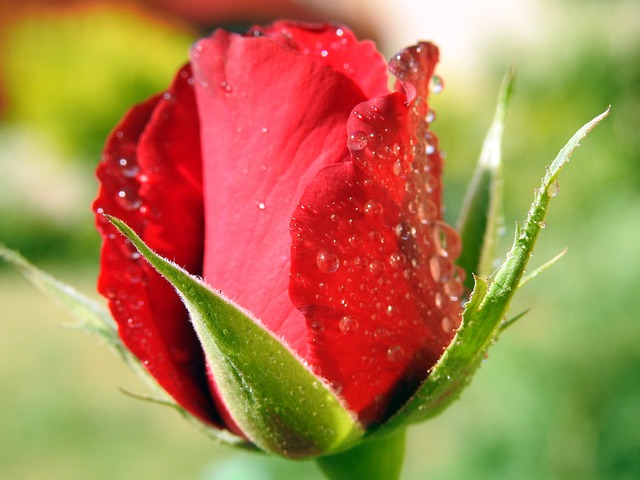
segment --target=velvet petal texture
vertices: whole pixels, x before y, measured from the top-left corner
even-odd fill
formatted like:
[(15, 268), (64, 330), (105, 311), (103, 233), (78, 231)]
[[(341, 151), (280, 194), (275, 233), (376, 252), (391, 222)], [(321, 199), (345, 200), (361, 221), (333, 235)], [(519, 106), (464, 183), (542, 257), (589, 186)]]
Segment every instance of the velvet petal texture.
[[(362, 88), (341, 68), (337, 70), (320, 54), (313, 54), (297, 43), (312, 43), (330, 48), (329, 35), (334, 41), (340, 39), (334, 27), (319, 28), (316, 32), (293, 27), (283, 35), (284, 23), (261, 34), (238, 35), (220, 31), (197, 43), (192, 52), (198, 107), (201, 117), (204, 171), (205, 239), (204, 278), (210, 285), (250, 311), (303, 358), (307, 355), (308, 333), (303, 315), (292, 304), (288, 292), (290, 268), (290, 218), (303, 191), (320, 168), (348, 160), (346, 125), (352, 108), (367, 98)], [(369, 43), (357, 44), (350, 33), (354, 57), (361, 51), (370, 53), (374, 75), (364, 74), (363, 89), (370, 91), (375, 77), (380, 84), (377, 89), (386, 88), (386, 76), (380, 74), (381, 57), (373, 58)]]
[(429, 130), (427, 96), (438, 53), (433, 45), (424, 43), (404, 51), (392, 60), (389, 67), (400, 79), (404, 91), (378, 97), (356, 106), (348, 122), (351, 161), (326, 167), (321, 170), (306, 190), (292, 220), (292, 259), (291, 296), (294, 303), (305, 316), (308, 330), (312, 333), (308, 360), (320, 375), (332, 382), (347, 404), (365, 424), (383, 421), (409, 398), (448, 345), (459, 322), (462, 273), (452, 264), (460, 250), (458, 235), (441, 220), (441, 161), (436, 138)]
[(207, 386), (202, 352), (184, 307), (171, 286), (152, 269), (100, 213), (108, 213), (122, 219), (142, 236), (150, 247), (196, 274), (202, 271), (203, 239), (203, 209), (199, 126), (190, 68), (184, 67), (167, 92), (133, 108), (116, 128), (108, 140), (97, 173), (101, 187), (93, 208), (97, 213), (98, 228), (103, 237), (99, 291), (109, 299), (109, 305), (124, 343), (142, 362), (159, 383), (179, 404), (204, 421), (219, 425), (220, 421), (213, 407)]

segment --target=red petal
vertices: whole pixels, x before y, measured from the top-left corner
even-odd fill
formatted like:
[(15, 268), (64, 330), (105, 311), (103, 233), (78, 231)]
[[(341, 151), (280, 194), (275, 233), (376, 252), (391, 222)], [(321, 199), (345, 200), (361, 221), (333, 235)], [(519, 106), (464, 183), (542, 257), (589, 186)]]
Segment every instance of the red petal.
[(384, 420), (409, 398), (448, 345), (459, 322), (460, 307), (460, 274), (451, 263), (459, 254), (459, 239), (454, 230), (441, 221), (441, 162), (436, 139), (429, 131), (426, 119), (428, 86), (437, 58), (437, 49), (429, 44), (421, 44), (400, 53), (389, 65), (401, 78), (405, 91), (383, 96), (357, 106), (348, 123), (349, 139), (352, 161), (323, 168), (306, 190), (292, 218), (292, 278), (290, 286), (292, 300), (305, 315), (308, 328), (313, 335), (307, 359), (317, 372), (332, 383), (365, 424)]
[[(203, 245), (203, 219), (201, 162), (198, 119), (189, 67), (184, 67), (164, 96), (155, 97), (130, 111), (108, 140), (97, 174), (101, 182), (100, 193), (93, 206), (97, 213), (108, 213), (125, 221), (159, 254), (174, 260), (192, 273), (201, 273)], [(163, 388), (183, 407), (205, 421), (218, 423), (207, 386), (202, 352), (184, 307), (172, 287), (146, 263), (126, 240), (99, 214), (96, 222), (103, 237), (99, 291), (109, 299), (109, 304), (124, 343), (142, 362)]]
[(333, 25), (315, 25), (303, 24), (287, 21), (278, 21), (268, 27), (261, 28), (257, 26), (251, 33), (257, 33), (265, 34), (297, 50), (303, 54), (313, 57), (318, 61), (351, 78), (362, 90), (366, 98), (371, 98), (388, 93), (388, 79), (386, 62), (383, 56), (378, 52), (374, 43), (368, 40), (359, 41), (349, 29), (343, 26)]
[(304, 189), (321, 167), (348, 160), (345, 125), (353, 107), (364, 100), (360, 88), (344, 75), (268, 37), (246, 37), (220, 31), (198, 43), (192, 52), (198, 107), (201, 114), (206, 216), (204, 274), (208, 283), (253, 313), (268, 329), (282, 337), (301, 357), (305, 354), (307, 343), (305, 323), (301, 313), (292, 305), (288, 292), (290, 268), (290, 247), (289, 224), (291, 215)]

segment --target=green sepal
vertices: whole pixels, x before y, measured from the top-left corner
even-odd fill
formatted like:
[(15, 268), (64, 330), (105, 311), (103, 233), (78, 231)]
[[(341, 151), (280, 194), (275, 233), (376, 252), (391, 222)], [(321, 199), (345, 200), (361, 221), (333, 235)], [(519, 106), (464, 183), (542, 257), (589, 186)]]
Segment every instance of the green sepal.
[(18, 253), (0, 243), (0, 258), (2, 258), (14, 267), (39, 290), (64, 308), (76, 319), (76, 323), (65, 325), (70, 328), (77, 329), (96, 336), (103, 340), (114, 349), (122, 357), (128, 354), (117, 334), (116, 325), (106, 308), (90, 298), (83, 295), (72, 287), (57, 280), (33, 265)]
[[(512, 94), (515, 77), (515, 69), (512, 65), (506, 73), (501, 85), (495, 114), (490, 128), (484, 141), (482, 150), (473, 176), (467, 190), (456, 228), (460, 234), (463, 249), (456, 263), (462, 267), (466, 272), (485, 277), (495, 270), (497, 255), (496, 251), (499, 233), (503, 222), (502, 179), (502, 140), (507, 109)], [(470, 291), (473, 287), (473, 278), (469, 274), (465, 280), (465, 285)]]
[(535, 190), (534, 199), (523, 227), (517, 227), (513, 244), (504, 261), (489, 283), (479, 277), (474, 277), (475, 287), (462, 315), (462, 323), (451, 343), (413, 397), (374, 434), (384, 434), (396, 428), (402, 428), (411, 423), (419, 422), (436, 415), (442, 411), (459, 396), (461, 392), (470, 382), (473, 375), (485, 357), (487, 350), (495, 341), (502, 328), (503, 321), (510, 302), (519, 286), (543, 225), (550, 199), (554, 195), (553, 188), (560, 170), (566, 164), (582, 138), (609, 113), (608, 109), (576, 132), (547, 169), (540, 188)]
[(356, 479), (379, 480), (395, 480), (399, 478), (403, 464), (406, 440), (406, 433), (404, 429), (399, 429), (386, 435), (365, 440), (360, 444), (344, 452), (319, 458), (317, 462), (324, 474), (331, 480), (349, 480)]
[(250, 450), (255, 448), (243, 439), (223, 430), (216, 429), (202, 422), (173, 401), (157, 383), (140, 362), (124, 345), (118, 334), (117, 327), (106, 307), (91, 298), (84, 295), (72, 287), (61, 282), (32, 264), (19, 254), (0, 243), (0, 256), (15, 268), (40, 291), (57, 303), (74, 317), (76, 322), (63, 325), (68, 328), (92, 335), (105, 342), (144, 382), (152, 392), (153, 396), (146, 396), (138, 394), (132, 395), (139, 399), (143, 398), (157, 404), (161, 404), (172, 408), (206, 435), (218, 443), (226, 445)]
[(246, 311), (207, 286), (203, 281), (155, 253), (123, 222), (113, 217), (106, 217), (127, 237), (150, 264), (173, 285), (189, 311), (191, 321), (205, 353), (206, 358), (222, 398), (232, 417), (249, 439), (263, 450), (290, 458), (308, 458), (334, 452), (345, 448), (360, 438), (364, 432), (353, 416), (338, 400), (326, 385), (310, 371), (300, 359)]

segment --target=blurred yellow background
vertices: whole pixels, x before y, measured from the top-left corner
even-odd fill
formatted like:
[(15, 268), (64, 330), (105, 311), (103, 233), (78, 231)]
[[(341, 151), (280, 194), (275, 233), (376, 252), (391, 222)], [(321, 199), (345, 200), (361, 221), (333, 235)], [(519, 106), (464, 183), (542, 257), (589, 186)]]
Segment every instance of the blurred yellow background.
[[(505, 132), (506, 249), (515, 220), (522, 220), (545, 168), (574, 130), (612, 104), (612, 114), (587, 138), (560, 179), (560, 194), (552, 200), (551, 212), (533, 263), (539, 265), (568, 245), (566, 257), (522, 291), (512, 308), (513, 314), (530, 307), (532, 312), (503, 335), (463, 398), (437, 419), (410, 429), (405, 479), (515, 478), (640, 479), (640, 167), (640, 2), (635, 0), (447, 1), (425, 0), (279, 1), (255, 0), (174, 2), (157, 0), (130, 2), (29, 1), (20, 3), (0, 0), (0, 240), (87, 294), (94, 291), (99, 243), (89, 206), (97, 187), (93, 174), (104, 138), (130, 106), (167, 86), (194, 39), (219, 26), (238, 29), (277, 17), (345, 21), (363, 36), (375, 38), (386, 56), (420, 38), (433, 40), (440, 46), (445, 90), (433, 99), (438, 118), (433, 126), (447, 155), (446, 194), (449, 221), (454, 221), (493, 111), (500, 79), (512, 59), (518, 64), (518, 81)], [(215, 445), (169, 410), (127, 397), (118, 388), (141, 393), (145, 388), (108, 350), (91, 339), (60, 328), (69, 318), (5, 265), (0, 263), (0, 477), (16, 479), (132, 479), (265, 480), (285, 478), (320, 478), (312, 463), (291, 463), (241, 453)]]

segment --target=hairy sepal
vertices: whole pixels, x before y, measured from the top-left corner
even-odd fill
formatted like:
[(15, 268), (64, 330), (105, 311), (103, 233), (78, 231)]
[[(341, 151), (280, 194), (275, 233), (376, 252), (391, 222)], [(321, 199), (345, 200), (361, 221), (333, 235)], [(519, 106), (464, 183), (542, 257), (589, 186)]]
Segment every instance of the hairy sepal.
[(432, 417), (441, 412), (456, 399), (468, 384), (502, 329), (502, 322), (511, 301), (521, 282), (527, 265), (544, 224), (550, 199), (554, 194), (553, 189), (559, 173), (586, 134), (608, 114), (609, 109), (586, 124), (574, 134), (547, 169), (540, 188), (535, 190), (534, 199), (523, 227), (516, 227), (514, 242), (505, 259), (489, 282), (479, 277), (474, 277), (475, 287), (463, 313), (462, 323), (451, 343), (414, 396), (390, 419), (372, 434), (386, 434), (391, 430)]
[(113, 217), (107, 217), (133, 244), (149, 263), (174, 286), (187, 308), (219, 391), (233, 419), (252, 442), (265, 451), (291, 458), (313, 457), (343, 449), (363, 435), (363, 429), (323, 382), (312, 373), (303, 362), (247, 312), (219, 293), (212, 290), (201, 280), (156, 254), (123, 222)]
[(79, 292), (71, 286), (60, 281), (28, 262), (23, 256), (0, 243), (0, 256), (10, 264), (38, 289), (44, 294), (57, 303), (75, 319), (74, 323), (63, 324), (65, 327), (85, 333), (98, 338), (109, 346), (134, 372), (145, 383), (153, 395), (132, 394), (135, 398), (148, 400), (172, 408), (206, 435), (218, 443), (243, 449), (252, 450), (256, 448), (245, 440), (224, 430), (220, 430), (204, 423), (175, 402), (159, 385), (137, 358), (126, 348), (118, 334), (117, 327), (106, 308), (91, 298)]

